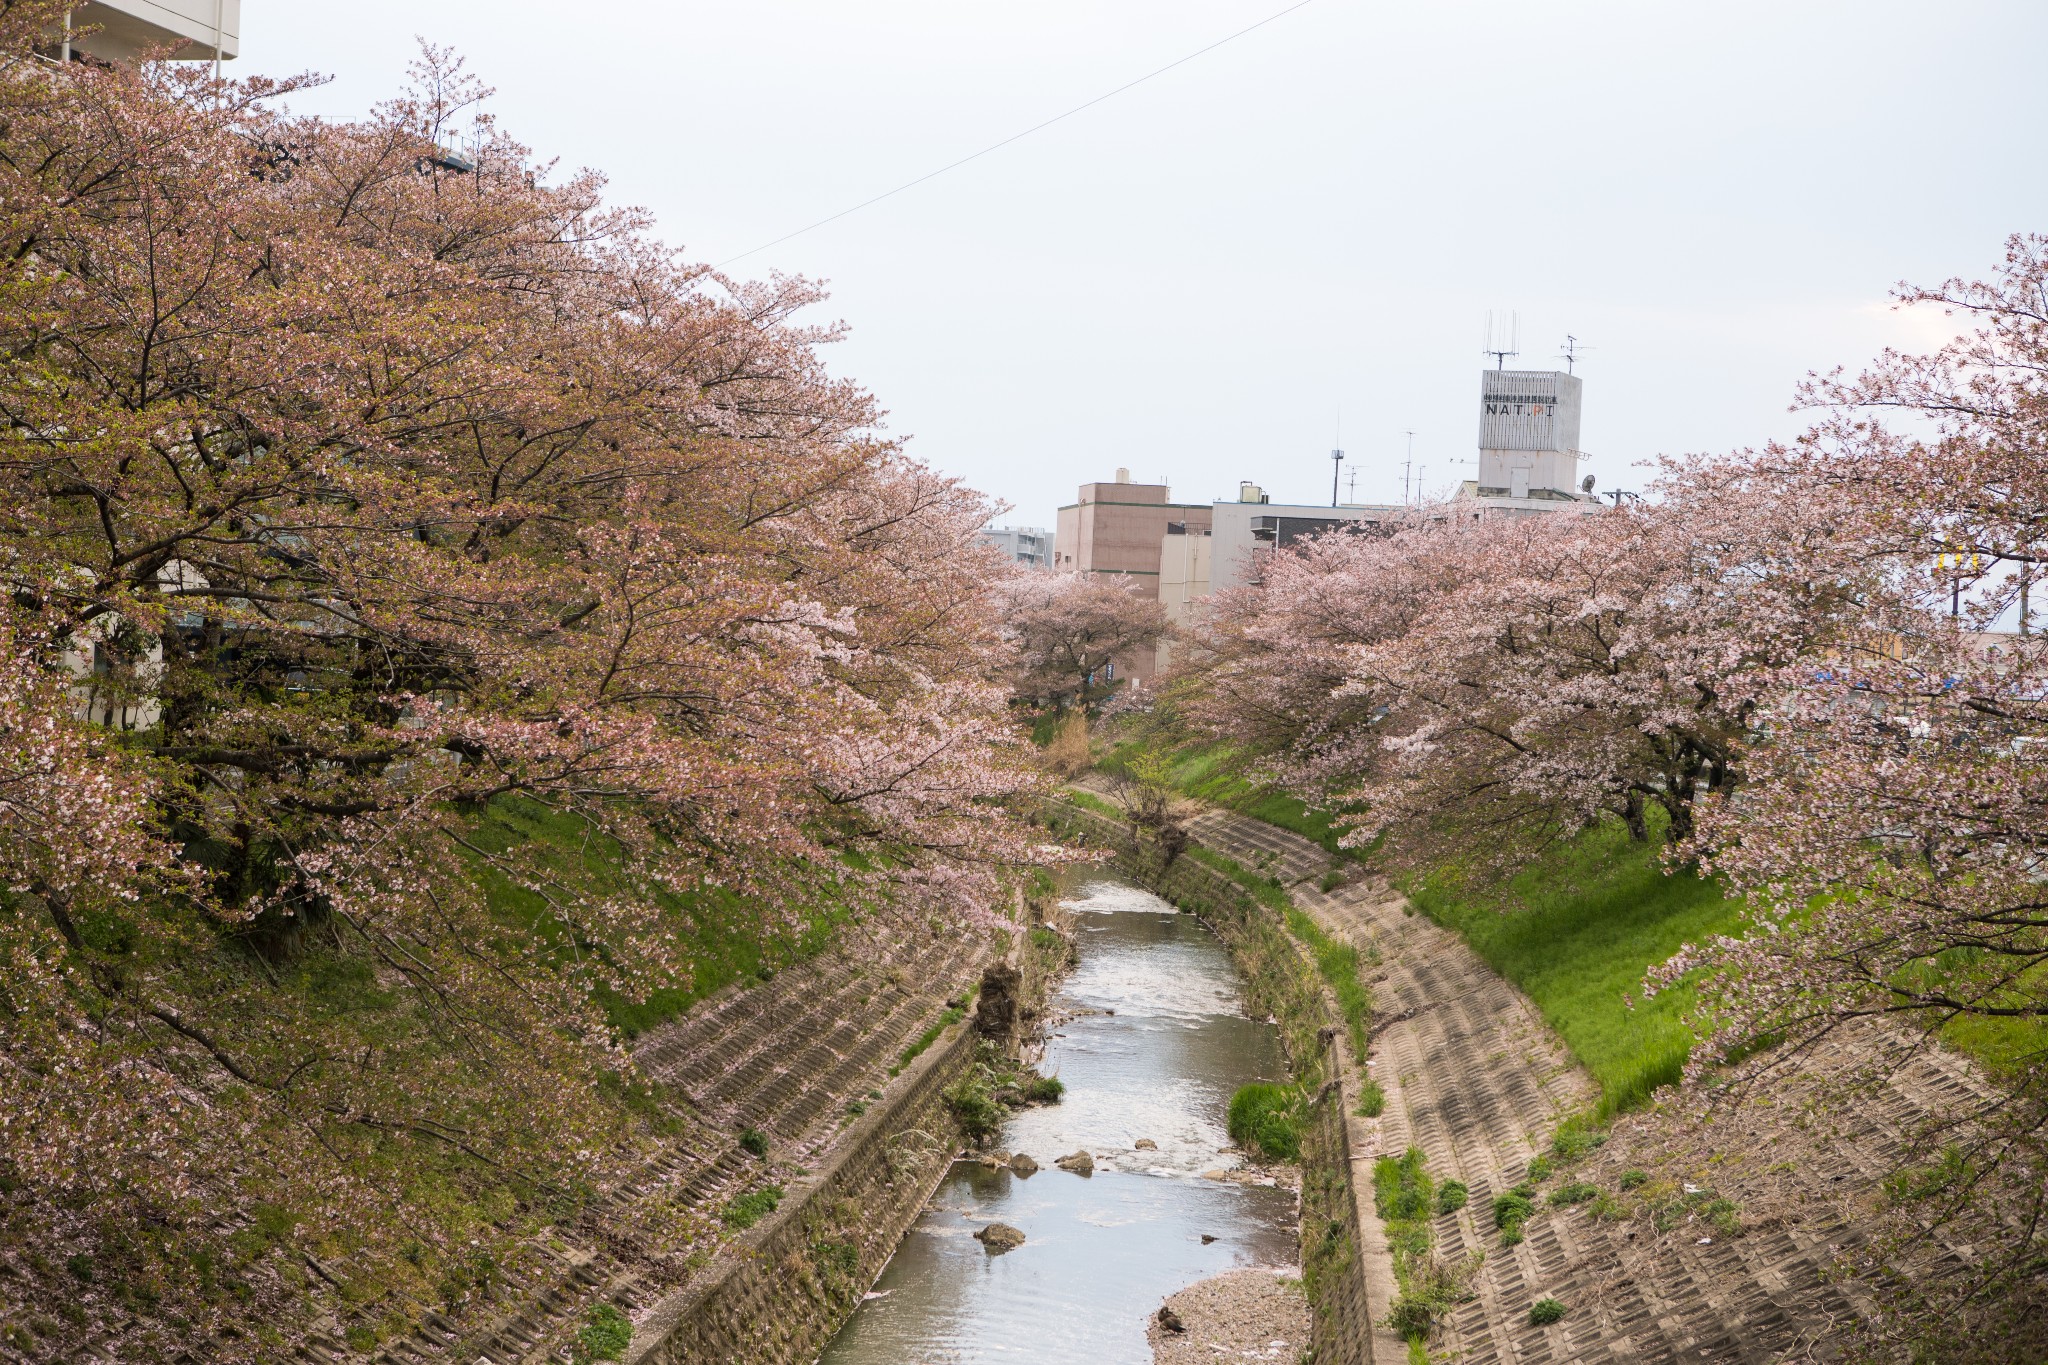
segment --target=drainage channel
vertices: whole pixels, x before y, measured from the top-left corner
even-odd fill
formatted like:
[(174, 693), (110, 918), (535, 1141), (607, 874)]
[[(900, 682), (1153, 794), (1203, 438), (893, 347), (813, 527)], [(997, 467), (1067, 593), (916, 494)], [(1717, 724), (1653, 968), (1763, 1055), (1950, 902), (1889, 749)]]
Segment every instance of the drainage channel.
[[(1247, 1266), (1288, 1267), (1296, 1260), (1296, 1195), (1243, 1169), (1224, 1128), (1229, 1097), (1245, 1082), (1285, 1080), (1286, 1068), (1276, 1028), (1246, 1016), (1237, 973), (1225, 948), (1200, 922), (1149, 892), (1094, 868), (1076, 877), (1066, 903), (1073, 912), (1080, 960), (1050, 1003), (1053, 1024), (1042, 1065), (1067, 1086), (1063, 1102), (1013, 1114), (995, 1146), (1030, 1155), (1043, 1168), (1028, 1178), (970, 1161), (957, 1161), (863, 1303), (824, 1353), (819, 1365), (980, 1365), (984, 1362), (1110, 1365), (1148, 1365), (1147, 1319), (1165, 1296), (1206, 1277)], [(990, 1252), (973, 1234), (996, 1221), (1021, 1230), (1025, 1243), (1005, 1253)], [(1095, 1171), (1086, 1177), (1055, 1167), (1055, 1159), (1079, 1150), (1091, 1153)]]

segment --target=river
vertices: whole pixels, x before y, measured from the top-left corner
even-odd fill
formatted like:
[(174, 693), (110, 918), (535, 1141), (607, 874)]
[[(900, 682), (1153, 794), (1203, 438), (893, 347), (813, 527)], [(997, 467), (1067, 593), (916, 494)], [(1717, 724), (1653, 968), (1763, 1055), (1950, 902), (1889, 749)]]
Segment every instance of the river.
[[(1246, 1016), (1238, 977), (1225, 948), (1203, 924), (1142, 889), (1090, 868), (1070, 891), (1080, 960), (1051, 1001), (1053, 1025), (1043, 1064), (1067, 1086), (1063, 1102), (1012, 1115), (996, 1146), (1030, 1154), (1045, 1168), (1027, 1179), (967, 1161), (955, 1164), (861, 1306), (826, 1350), (819, 1365), (1149, 1365), (1145, 1323), (1163, 1297), (1199, 1279), (1246, 1265), (1290, 1266), (1296, 1259), (1294, 1195), (1285, 1189), (1206, 1178), (1203, 1174), (1240, 1165), (1225, 1131), (1226, 1104), (1238, 1085), (1286, 1079), (1277, 1029)], [(1025, 1245), (992, 1255), (971, 1234), (995, 1220), (1024, 1231)], [(1052, 1166), (1054, 1159), (1083, 1147), (1096, 1156), (1095, 1175), (1083, 1178)], [(1135, 1148), (1141, 1138), (1157, 1142), (1157, 1151)]]

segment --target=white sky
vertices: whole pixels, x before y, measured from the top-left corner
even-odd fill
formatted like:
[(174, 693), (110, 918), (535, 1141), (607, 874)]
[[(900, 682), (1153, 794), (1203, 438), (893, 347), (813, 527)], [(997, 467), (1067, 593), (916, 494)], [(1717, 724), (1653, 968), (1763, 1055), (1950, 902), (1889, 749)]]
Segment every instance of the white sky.
[[(1338, 413), (1362, 501), (1398, 499), (1407, 429), (1432, 488), (1471, 474), (1482, 341), (1486, 312), (1519, 312), (1523, 368), (1548, 368), (1568, 331), (1586, 342), (1584, 442), (1601, 487), (1638, 486), (1637, 459), (1759, 443), (1803, 424), (1785, 410), (1800, 375), (1946, 336), (1940, 319), (1889, 313), (1889, 285), (1989, 274), (2010, 231), (2047, 230), (2048, 6), (2039, 0), (1740, 0), (1684, 5), (1639, 0), (1317, 0), (1303, 9), (1043, 132), (874, 207), (732, 266), (824, 278), (853, 333), (831, 362), (876, 392), (916, 454), (1016, 506), (1005, 522), (1052, 525), (1054, 507), (1120, 464), (1202, 502), (1255, 478), (1279, 500), (1326, 501)], [(244, 0), (242, 72), (333, 74), (299, 109), (350, 115), (395, 91), (420, 37), (456, 46), (496, 92), (491, 112), (542, 155), (606, 171), (616, 201), (644, 206), (692, 257), (718, 262), (1010, 135), (1284, 8), (1290, 0), (630, 0), (566, 5), (517, 0)]]

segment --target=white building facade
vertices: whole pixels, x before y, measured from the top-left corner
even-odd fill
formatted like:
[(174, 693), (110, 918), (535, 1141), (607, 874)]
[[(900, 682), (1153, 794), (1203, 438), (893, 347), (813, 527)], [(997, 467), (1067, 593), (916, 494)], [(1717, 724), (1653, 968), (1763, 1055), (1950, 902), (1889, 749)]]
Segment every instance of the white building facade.
[(1041, 568), (1050, 568), (1054, 562), (1055, 533), (1039, 527), (986, 527), (978, 535), (983, 542), (996, 546), (1007, 558), (1019, 563)]
[(89, 0), (70, 9), (64, 34), (52, 43), (61, 59), (91, 58), (101, 61), (134, 61), (146, 52), (169, 48), (174, 60), (230, 60), (238, 54), (242, 0)]

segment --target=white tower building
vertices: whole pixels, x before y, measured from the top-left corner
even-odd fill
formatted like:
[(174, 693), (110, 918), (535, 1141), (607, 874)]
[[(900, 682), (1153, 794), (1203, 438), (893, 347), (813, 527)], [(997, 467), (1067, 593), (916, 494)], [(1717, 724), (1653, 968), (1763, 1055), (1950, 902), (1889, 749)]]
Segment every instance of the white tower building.
[(1570, 373), (1497, 369), (1483, 372), (1477, 496), (1582, 502), (1578, 472), (1582, 381)]

